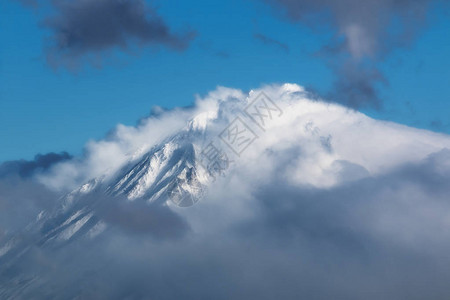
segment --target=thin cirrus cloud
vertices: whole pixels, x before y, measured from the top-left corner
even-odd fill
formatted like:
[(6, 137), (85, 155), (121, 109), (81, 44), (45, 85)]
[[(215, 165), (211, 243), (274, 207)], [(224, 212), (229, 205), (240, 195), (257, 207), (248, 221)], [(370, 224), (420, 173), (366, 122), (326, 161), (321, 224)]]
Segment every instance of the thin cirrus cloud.
[[(273, 6), (277, 12), (281, 12), (293, 22), (297, 22), (315, 28), (323, 28), (324, 24), (332, 27), (334, 35), (328, 43), (317, 54), (325, 59), (336, 76), (334, 86), (328, 97), (355, 108), (369, 106), (379, 108), (382, 104), (379, 94), (379, 87), (389, 83), (379, 69), (379, 63), (396, 48), (408, 46), (415, 39), (420, 29), (424, 26), (427, 14), (434, 3), (444, 3), (444, 1), (434, 0), (369, 0), (365, 1), (349, 0), (262, 0)], [(395, 30), (391, 29), (395, 23)]]
[(156, 9), (142, 0), (130, 0), (126, 1), (118, 0), (81, 0), (75, 1), (57, 0), (51, 2), (54, 13), (45, 17), (41, 24), (50, 30), (51, 34), (46, 43), (47, 60), (53, 67), (60, 67), (77, 68), (81, 62), (87, 61), (96, 64), (101, 64), (103, 57), (112, 50), (117, 49), (124, 51), (131, 51), (136, 48), (149, 47), (165, 47), (177, 51), (184, 51), (196, 36), (196, 32), (192, 30), (187, 30), (183, 32), (174, 32), (161, 16), (157, 13)]
[(289, 53), (290, 50), (288, 45), (280, 41), (260, 33), (256, 33), (252, 35), (255, 39), (267, 45), (274, 45), (281, 49), (287, 53)]

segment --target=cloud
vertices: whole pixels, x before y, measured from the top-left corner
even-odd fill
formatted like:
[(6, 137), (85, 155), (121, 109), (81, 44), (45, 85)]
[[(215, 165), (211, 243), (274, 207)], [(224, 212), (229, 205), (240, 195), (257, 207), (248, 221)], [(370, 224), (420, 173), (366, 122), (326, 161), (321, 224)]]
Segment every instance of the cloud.
[(432, 120), (429, 125), (436, 131), (444, 132), (448, 129), (446, 128), (450, 128), (450, 123), (447, 123), (447, 124), (438, 119), (434, 119), (436, 120)]
[(277, 40), (269, 37), (265, 35), (258, 33), (256, 33), (252, 36), (257, 40), (258, 40), (264, 44), (270, 45), (274, 45), (280, 48), (286, 52), (287, 53), (289, 53), (289, 47), (288, 45)]
[(39, 3), (38, 4), (38, 0), (15, 0), (21, 3), (22, 5), (34, 8), (37, 8)]
[[(151, 116), (148, 118), (140, 120), (139, 125), (135, 127), (131, 126), (119, 125), (113, 130), (103, 139), (96, 141), (92, 140), (87, 143), (85, 147), (83, 156), (54, 166), (46, 173), (39, 176), (39, 180), (52, 189), (64, 191), (69, 191), (94, 178), (101, 176), (113, 176), (123, 165), (140, 157), (145, 153), (154, 145), (186, 125), (186, 121), (195, 111), (190, 108), (179, 108), (165, 111), (159, 108), (155, 108)], [(158, 127), (158, 131), (153, 129)]]
[(50, 168), (54, 164), (72, 159), (72, 156), (66, 152), (57, 153), (53, 153), (41, 154), (37, 154), (32, 161), (23, 160), (7, 161), (0, 164), (0, 178), (5, 177), (16, 175), (23, 178), (28, 178), (34, 175), (39, 172), (44, 172)]
[(119, 50), (133, 52), (136, 48), (147, 47), (165, 47), (177, 51), (184, 51), (195, 36), (195, 32), (190, 30), (180, 33), (175, 33), (158, 13), (154, 7), (150, 6), (143, 0), (131, 0), (127, 1), (117, 0), (100, 0), (96, 1), (88, 0), (69, 1), (65, 0), (51, 1), (54, 13), (44, 18), (42, 25), (50, 30), (51, 34), (47, 41), (47, 60), (51, 65), (75, 68), (82, 62), (100, 63), (102, 57), (114, 50)]
[(189, 227), (185, 220), (166, 206), (137, 202), (130, 203), (120, 197), (109, 198), (96, 208), (96, 216), (108, 224), (121, 229), (128, 234), (144, 234), (147, 236), (152, 236), (158, 239), (182, 238), (189, 230)]
[(357, 108), (363, 106), (370, 106), (379, 109), (381, 108), (382, 104), (379, 99), (377, 86), (388, 84), (387, 80), (381, 72), (375, 66), (366, 66), (349, 60), (348, 62), (340, 66), (335, 70), (338, 75), (333, 85), (333, 89), (329, 95), (330, 99), (343, 103), (351, 107)]
[(8, 235), (18, 232), (34, 221), (36, 217), (41, 211), (53, 208), (60, 194), (35, 181), (34, 177), (47, 171), (55, 164), (69, 161), (73, 157), (65, 151), (61, 153), (57, 153), (37, 154), (34, 159), (29, 161), (25, 160), (6, 161), (0, 164), (0, 242), (2, 239), (2, 235)]
[[(36, 250), (20, 263), (27, 272), (34, 268), (39, 271), (38, 286), (31, 284), (17, 294), (25, 298), (32, 295), (36, 298), (55, 297), (71, 298), (77, 295), (85, 299), (156, 298), (160, 299), (195, 298), (236, 299), (256, 298), (261, 299), (309, 297), (328, 300), (331, 295), (338, 298), (395, 299), (410, 296), (413, 300), (427, 297), (446, 299), (449, 295), (446, 286), (449, 275), (449, 231), (445, 229), (450, 207), (448, 202), (449, 156), (449, 150), (433, 154), (428, 158), (415, 164), (407, 164), (380, 176), (366, 178), (341, 186), (328, 189), (302, 187), (290, 184), (273, 174), (266, 174), (271, 185), (264, 184), (237, 174), (238, 178), (228, 183), (220, 182), (211, 197), (191, 208), (178, 212), (194, 229), (181, 239), (159, 240), (143, 235), (131, 235), (111, 231), (94, 241), (80, 241), (65, 247), (64, 251)], [(255, 183), (254, 188), (243, 197), (238, 184), (246, 185)], [(0, 281), (13, 287), (13, 283), (4, 279)], [(68, 286), (67, 282), (77, 283)]]
[(53, 209), (57, 202), (57, 200), (61, 195), (54, 191), (49, 189), (45, 186), (30, 179), (23, 179), (15, 176), (5, 177), (0, 179), (0, 245), (4, 242), (3, 238), (10, 237), (15, 234), (19, 234), (27, 226), (34, 222), (41, 211)]
[[(313, 24), (317, 22), (325, 22), (336, 28), (338, 36), (344, 37), (344, 47), (354, 58), (373, 57), (390, 51), (396, 47), (409, 44), (414, 37), (419, 27), (423, 25), (431, 0), (421, 0), (417, 1), (409, 0), (404, 1), (390, 0), (384, 0), (378, 1), (374, 0), (364, 1), (348, 0), (344, 1), (330, 0), (313, 1), (307, 0), (268, 0), (266, 1), (282, 9), (292, 20)], [(390, 27), (393, 21), (398, 22), (396, 32), (390, 32)]]
[[(379, 71), (378, 64), (390, 53), (396, 48), (410, 45), (417, 35), (420, 29), (424, 26), (427, 14), (432, 3), (443, 3), (443, 1), (423, 0), (408, 0), (404, 1), (392, 0), (369, 0), (365, 1), (351, 0), (322, 0), (318, 1), (308, 0), (263, 0), (279, 10), (292, 21), (301, 23), (316, 28), (332, 28), (334, 35), (326, 46), (319, 53), (325, 58), (337, 77), (334, 90), (331, 94), (335, 100), (357, 108), (367, 106), (381, 106), (378, 90), (385, 81)], [(350, 90), (350, 95), (346, 94)]]
[[(331, 104), (319, 99), (311, 99), (309, 94), (303, 87), (292, 84), (266, 86), (248, 94), (239, 90), (221, 87), (202, 98), (198, 97), (194, 106), (167, 110), (156, 108), (149, 118), (141, 119), (137, 127), (119, 125), (102, 140), (90, 141), (86, 144), (83, 156), (53, 165), (48, 171), (38, 176), (39, 181), (52, 189), (69, 191), (95, 178), (113, 179), (123, 167), (136, 162), (155, 145), (166, 142), (171, 137), (182, 129), (207, 127), (200, 140), (195, 142), (201, 145), (207, 140), (218, 136), (231, 121), (244, 109), (247, 103), (262, 91), (272, 99), (276, 99), (276, 103), (283, 111), (282, 116), (271, 123), (270, 132), (264, 134), (264, 138), (258, 138), (246, 152), (246, 156), (251, 159), (266, 158), (269, 163), (273, 158), (265, 156), (271, 151), (261, 153), (261, 149), (269, 149), (278, 153), (302, 151), (302, 159), (290, 160), (292, 175), (299, 183), (323, 186), (338, 183), (334, 161), (346, 161), (363, 167), (371, 174), (377, 174), (401, 164), (420, 160), (429, 154), (450, 146), (449, 140), (445, 135), (416, 129), (392, 123), (374, 120), (361, 113), (336, 104)], [(261, 128), (253, 128), (259, 137)], [(421, 141), (420, 148), (416, 144), (417, 139)], [(255, 125), (252, 120), (246, 120), (251, 124)], [(369, 130), (371, 139), (366, 136)], [(417, 151), (409, 151), (412, 147)]]
[[(89, 143), (83, 157), (57, 164), (39, 178), (51, 187), (58, 181), (58, 187), (87, 179), (106, 176), (106, 182), (115, 182), (115, 175), (124, 165), (137, 163), (152, 146), (168, 142), (167, 137), (183, 128), (197, 130), (193, 142), (197, 145), (215, 138), (237, 114), (258, 133), (258, 139), (247, 148), (223, 177), (219, 176), (210, 184), (207, 196), (191, 208), (178, 208), (166, 203), (155, 206), (146, 204), (146, 199), (117, 199), (99, 193), (74, 205), (82, 208), (85, 200), (92, 204), (94, 214), (112, 226), (96, 237), (86, 236), (64, 244), (34, 246), (13, 264), (0, 261), (0, 296), (22, 298), (143, 299), (147, 298), (166, 299), (264, 299), (333, 298), (352, 299), (449, 298), (448, 279), (450, 275), (450, 231), (447, 226), (450, 215), (450, 136), (372, 119), (363, 114), (339, 105), (311, 99), (303, 88), (293, 84), (267, 86), (247, 93), (235, 89), (220, 88), (197, 100), (191, 108), (155, 112), (136, 127), (119, 126), (104, 140)], [(282, 115), (268, 122), (264, 132), (240, 112), (262, 91), (282, 109)]]
[(229, 52), (225, 50), (221, 50), (216, 48), (211, 41), (202, 41), (199, 43), (199, 47), (203, 50), (211, 54), (220, 58), (227, 59), (231, 56)]

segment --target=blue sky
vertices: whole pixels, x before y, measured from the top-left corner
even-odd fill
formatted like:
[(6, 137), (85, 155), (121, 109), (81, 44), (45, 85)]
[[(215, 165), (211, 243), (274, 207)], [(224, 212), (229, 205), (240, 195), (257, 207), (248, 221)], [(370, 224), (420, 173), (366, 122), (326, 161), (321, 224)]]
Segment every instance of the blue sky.
[[(46, 61), (45, 44), (52, 35), (51, 29), (42, 26), (44, 17), (55, 12), (48, 7), (31, 8), (13, 0), (5, 0), (0, 3), (0, 137), (1, 141), (0, 161), (24, 158), (28, 159), (39, 153), (67, 151), (73, 154), (80, 154), (87, 140), (101, 138), (118, 123), (133, 125), (140, 118), (149, 114), (151, 107), (157, 105), (169, 108), (190, 105), (196, 93), (202, 95), (220, 85), (247, 90), (271, 83), (292, 82), (314, 89), (326, 95), (337, 75), (330, 69), (326, 58), (315, 54), (324, 46), (333, 34), (333, 30), (291, 21), (262, 1), (197, 1), (193, 2), (172, 0), (153, 2), (158, 13), (175, 33), (193, 29), (197, 34), (184, 51), (175, 51), (166, 47), (135, 47), (126, 51), (112, 50), (108, 56), (102, 56), (101, 67), (81, 62), (76, 70), (51, 66)], [(363, 107), (362, 110), (370, 116), (450, 134), (450, 58), (450, 20), (448, 12), (436, 7), (428, 11), (426, 24), (418, 31), (417, 36), (407, 47), (397, 47), (376, 63), (389, 84), (378, 86), (383, 108)], [(264, 42), (254, 35), (264, 36), (275, 42)]]

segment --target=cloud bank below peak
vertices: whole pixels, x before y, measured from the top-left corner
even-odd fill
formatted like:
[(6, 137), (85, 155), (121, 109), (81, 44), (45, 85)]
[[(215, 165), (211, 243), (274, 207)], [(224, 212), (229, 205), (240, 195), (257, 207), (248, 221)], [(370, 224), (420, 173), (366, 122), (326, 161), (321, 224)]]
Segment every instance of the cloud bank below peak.
[[(450, 212), (450, 136), (376, 120), (342, 106), (312, 99), (302, 87), (292, 84), (264, 86), (249, 93), (222, 87), (197, 100), (194, 106), (186, 109), (158, 110), (135, 127), (119, 126), (106, 139), (87, 144), (84, 157), (58, 163), (40, 179), (49, 186), (63, 188), (95, 177), (117, 172), (126, 161), (137, 161), (154, 145), (167, 142), (165, 138), (183, 130), (208, 142), (219, 134), (237, 115), (258, 133), (258, 139), (243, 152), (226, 174), (210, 184), (207, 196), (195, 205), (184, 209), (168, 205), (108, 198), (91, 213), (111, 226), (97, 237), (76, 240), (58, 249), (39, 247), (30, 251), (15, 265), (0, 271), (0, 298), (14, 295), (24, 298), (32, 298), (134, 299), (196, 299), (200, 298), (229, 299), (293, 299), (304, 298), (327, 299), (331, 297), (350, 299), (448, 298), (450, 232), (447, 228)], [(282, 115), (268, 123), (265, 132), (251, 124), (241, 111), (263, 91), (283, 111)], [(29, 280), (17, 280), (17, 273)], [(202, 145), (195, 138), (192, 143)]]

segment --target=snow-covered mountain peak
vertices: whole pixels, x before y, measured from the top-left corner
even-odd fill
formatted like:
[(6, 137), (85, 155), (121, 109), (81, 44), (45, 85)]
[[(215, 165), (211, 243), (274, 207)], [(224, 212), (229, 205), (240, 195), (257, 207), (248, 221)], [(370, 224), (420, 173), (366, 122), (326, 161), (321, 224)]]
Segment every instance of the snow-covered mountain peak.
[[(80, 237), (91, 238), (110, 228), (97, 208), (109, 207), (113, 200), (125, 205), (140, 203), (147, 205), (170, 206), (173, 210), (192, 205), (201, 199), (210, 185), (218, 178), (217, 168), (225, 167), (230, 177), (237, 176), (237, 181), (267, 181), (271, 174), (277, 174), (278, 179), (292, 184), (320, 188), (329, 188), (346, 182), (380, 174), (401, 164), (422, 159), (445, 147), (450, 148), (450, 140), (448, 136), (391, 123), (374, 120), (362, 114), (338, 105), (310, 99), (303, 89), (296, 85), (287, 84), (279, 86), (271, 86), (245, 94), (238, 90), (220, 88), (198, 101), (194, 107), (167, 111), (149, 118), (136, 127), (121, 126), (114, 138), (89, 144), (85, 158), (57, 165), (43, 182), (73, 183), (73, 178), (87, 178), (78, 187), (62, 198), (57, 209), (43, 213), (33, 226), (39, 233), (37, 243), (44, 245), (75, 239)], [(218, 164), (205, 165), (205, 160), (218, 159), (226, 166)]]

